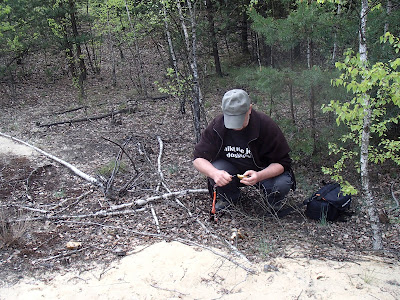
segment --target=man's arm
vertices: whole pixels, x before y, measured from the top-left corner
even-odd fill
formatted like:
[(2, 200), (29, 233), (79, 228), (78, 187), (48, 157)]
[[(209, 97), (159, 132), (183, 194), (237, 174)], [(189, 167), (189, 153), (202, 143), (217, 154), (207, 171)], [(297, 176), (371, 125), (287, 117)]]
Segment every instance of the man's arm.
[(212, 179), (213, 179), (217, 186), (224, 186), (229, 183), (232, 179), (232, 176), (227, 172), (223, 170), (220, 170), (216, 168), (207, 160), (203, 158), (196, 158), (193, 162), (194, 167), (200, 172), (206, 176)]

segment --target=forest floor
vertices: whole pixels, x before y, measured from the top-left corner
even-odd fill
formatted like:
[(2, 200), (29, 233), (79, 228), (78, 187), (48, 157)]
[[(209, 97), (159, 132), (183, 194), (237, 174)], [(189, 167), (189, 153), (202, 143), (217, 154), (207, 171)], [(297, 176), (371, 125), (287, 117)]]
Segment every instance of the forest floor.
[[(106, 184), (117, 161), (121, 165), (115, 176), (107, 198), (100, 189), (51, 158), (6, 137), (0, 137), (0, 196), (1, 202), (0, 299), (51, 298), (68, 299), (78, 295), (95, 299), (260, 299), (267, 295), (277, 299), (320, 299), (335, 298), (396, 299), (400, 293), (400, 225), (398, 211), (389, 215), (382, 225), (385, 251), (371, 252), (371, 231), (366, 211), (355, 196), (352, 215), (343, 222), (320, 222), (306, 219), (303, 207), (280, 219), (268, 213), (257, 190), (250, 188), (243, 189), (243, 201), (215, 220), (210, 219), (211, 198), (205, 191), (205, 178), (192, 167), (192, 152), (194, 144), (191, 114), (179, 114), (179, 104), (169, 98), (141, 99), (125, 90), (115, 90), (100, 83), (93, 87), (86, 102), (75, 101), (74, 89), (68, 84), (54, 84), (26, 89), (21, 101), (11, 102), (2, 97), (0, 132), (22, 140), (74, 166), (86, 174)], [(298, 163), (295, 167), (299, 187), (288, 195), (288, 206), (300, 203), (320, 185), (321, 175)], [(375, 192), (381, 209), (387, 208), (390, 202), (392, 178), (382, 171), (374, 175)], [(220, 94), (207, 96), (213, 108), (208, 111), (209, 119), (218, 112)], [(79, 242), (77, 249), (67, 249), (67, 242)], [(112, 116), (89, 120), (85, 118), (105, 115), (112, 112)], [(145, 200), (146, 204), (138, 205), (138, 200)], [(67, 123), (50, 125), (63, 120)]]

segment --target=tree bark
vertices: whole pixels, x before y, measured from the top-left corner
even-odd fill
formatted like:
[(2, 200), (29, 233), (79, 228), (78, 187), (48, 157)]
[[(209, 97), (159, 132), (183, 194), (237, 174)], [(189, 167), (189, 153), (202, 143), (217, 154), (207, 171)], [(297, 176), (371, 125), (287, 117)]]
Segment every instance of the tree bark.
[[(334, 41), (332, 55), (332, 65), (334, 66), (336, 61), (337, 45), (337, 28), (333, 28), (334, 34)], [(339, 2), (337, 9), (337, 17), (339, 17), (341, 13), (341, 5)]]
[(210, 37), (215, 66), (215, 70), (218, 76), (222, 77), (222, 73), (220, 61), (219, 56), (218, 45), (216, 37), (214, 22), (214, 13), (212, 0), (206, 0), (207, 17), (208, 21)]
[(126, 0), (125, 1), (125, 6), (131, 30), (134, 36), (134, 42), (137, 59), (135, 60), (137, 65), (138, 71), (139, 72), (138, 77), (142, 95), (146, 96), (147, 98), (147, 89), (144, 72), (143, 62), (141, 57), (141, 53), (135, 32), (135, 28), (131, 18), (128, 5)]
[(194, 9), (192, 8), (190, 0), (186, 0), (187, 5), (191, 24), (191, 44), (190, 39), (183, 14), (182, 7), (179, 1), (176, 2), (180, 18), (182, 30), (183, 30), (187, 52), (189, 56), (189, 62), (193, 77), (192, 90), (192, 99), (193, 97), (192, 106), (195, 138), (197, 143), (200, 139), (201, 135), (201, 118), (202, 96), (199, 81), (197, 65), (197, 50), (196, 29), (196, 25)]
[[(387, 0), (386, 9), (386, 17), (389, 17), (390, 13), (391, 15), (393, 4), (392, 6), (392, 2), (391, 0)], [(386, 21), (384, 27), (384, 34), (386, 34), (389, 30), (389, 21)]]
[(75, 4), (74, 0), (70, 0), (68, 1), (70, 13), (70, 19), (72, 31), (73, 32), (74, 42), (76, 49), (76, 59), (78, 62), (79, 67), (79, 71), (78, 82), (80, 91), (80, 95), (83, 99), (84, 95), (84, 81), (86, 80), (87, 76), (87, 71), (84, 60), (82, 52), (81, 45), (79, 41), (79, 35), (76, 18), (75, 11)]
[(170, 54), (170, 58), (175, 72), (176, 79), (178, 80), (179, 78), (178, 70), (177, 61), (174, 48), (172, 41), (171, 34), (169, 28), (168, 20), (167, 17), (167, 13), (166, 9), (165, 4), (166, 3), (162, 2), (163, 6), (163, 10), (164, 24), (166, 35), (168, 43), (169, 50)]
[[(311, 81), (309, 95), (310, 111), (311, 133), (311, 138), (313, 142), (313, 154), (315, 153), (317, 149), (316, 144), (317, 144), (316, 137), (316, 130), (315, 109), (315, 98), (314, 83), (312, 82)], [(311, 38), (307, 37), (307, 66), (310, 71), (312, 67), (313, 66), (312, 55), (312, 43)]]
[[(372, 245), (374, 250), (378, 250), (382, 249), (382, 236), (379, 219), (376, 207), (375, 199), (373, 196), (369, 186), (369, 145), (370, 135), (371, 117), (372, 111), (370, 101), (368, 95), (364, 93), (363, 98), (364, 114), (361, 141), (360, 158), (361, 180), (363, 193), (367, 206), (367, 210), (369, 217), (373, 236), (372, 239)], [(361, 12), (360, 14), (361, 18), (360, 22), (359, 45), (359, 49), (360, 59), (364, 67), (367, 68), (368, 57), (367, 54), (366, 28), (367, 24), (368, 0), (361, 0)]]
[(249, 49), (248, 36), (248, 23), (247, 8), (249, 4), (249, 0), (245, 0), (241, 10), (241, 15), (242, 19), (241, 26), (241, 40), (240, 40), (242, 52), (245, 55), (249, 55), (250, 53)]
[(116, 66), (114, 48), (114, 43), (112, 37), (110, 22), (110, 13), (108, 7), (107, 9), (107, 24), (109, 28), (108, 29), (108, 34), (110, 46), (111, 59), (112, 65), (112, 86), (115, 87), (116, 87), (117, 83), (116, 76)]

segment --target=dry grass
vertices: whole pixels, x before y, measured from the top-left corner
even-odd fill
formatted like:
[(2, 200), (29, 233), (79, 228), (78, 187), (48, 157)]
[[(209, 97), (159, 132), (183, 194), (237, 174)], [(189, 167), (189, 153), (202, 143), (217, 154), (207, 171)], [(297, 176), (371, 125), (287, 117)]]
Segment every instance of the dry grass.
[(17, 245), (21, 243), (23, 237), (27, 231), (28, 227), (28, 222), (24, 221), (19, 222), (11, 221), (11, 217), (14, 212), (18, 216), (20, 216), (22, 212), (18, 211), (6, 210), (6, 212), (3, 208), (0, 212), (0, 249), (5, 248), (11, 247)]

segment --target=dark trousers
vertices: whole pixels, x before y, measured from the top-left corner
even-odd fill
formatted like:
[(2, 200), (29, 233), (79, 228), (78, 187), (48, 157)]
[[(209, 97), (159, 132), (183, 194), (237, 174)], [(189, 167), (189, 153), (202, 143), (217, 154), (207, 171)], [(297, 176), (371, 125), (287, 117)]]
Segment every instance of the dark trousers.
[[(267, 179), (260, 182), (255, 185), (257, 188), (262, 189), (269, 204), (273, 206), (275, 205), (279, 205), (289, 192), (294, 183), (294, 179), (292, 177), (291, 172), (286, 171), (280, 175), (273, 178)], [(228, 185), (221, 187), (217, 187), (217, 194), (220, 199), (225, 199), (233, 203), (237, 202), (240, 196), (240, 187), (244, 187), (246, 185), (241, 184), (239, 179), (235, 176)], [(220, 170), (224, 170), (232, 175), (241, 174), (245, 171), (239, 169), (231, 163), (222, 159), (212, 162), (213, 166)], [(215, 184), (215, 183), (210, 177), (208, 180), (208, 187), (211, 193)]]

